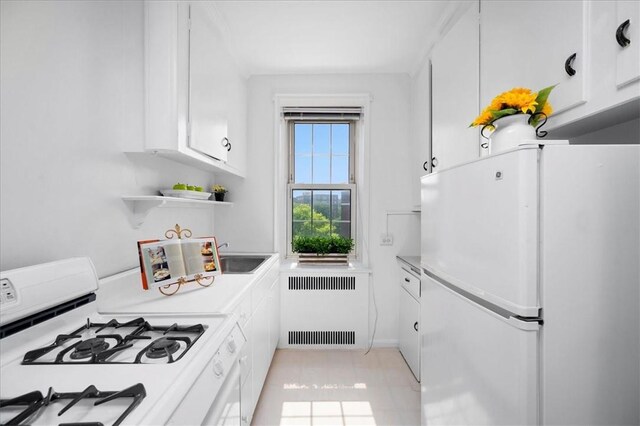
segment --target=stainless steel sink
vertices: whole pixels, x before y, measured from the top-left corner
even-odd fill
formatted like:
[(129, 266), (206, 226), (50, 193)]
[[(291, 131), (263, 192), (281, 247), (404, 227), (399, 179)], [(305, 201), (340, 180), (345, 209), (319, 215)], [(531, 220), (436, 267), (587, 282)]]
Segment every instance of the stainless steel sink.
[(261, 255), (221, 255), (220, 257), (221, 269), (224, 274), (249, 274), (254, 272), (269, 256)]

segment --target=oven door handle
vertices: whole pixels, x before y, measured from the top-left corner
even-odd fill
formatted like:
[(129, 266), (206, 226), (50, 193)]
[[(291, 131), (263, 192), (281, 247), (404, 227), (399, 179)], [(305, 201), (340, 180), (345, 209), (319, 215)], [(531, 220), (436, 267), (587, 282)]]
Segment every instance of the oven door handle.
[[(214, 401), (201, 424), (213, 425), (222, 424), (220, 421), (222, 413), (225, 412), (231, 416), (230, 419), (235, 419), (237, 416), (238, 425), (240, 425), (240, 369), (238, 360), (233, 362), (233, 366), (229, 371), (224, 383), (218, 392)], [(237, 408), (233, 410), (227, 408), (228, 404), (237, 404)], [(234, 398), (234, 392), (238, 393)], [(224, 424), (233, 424), (225, 422)]]

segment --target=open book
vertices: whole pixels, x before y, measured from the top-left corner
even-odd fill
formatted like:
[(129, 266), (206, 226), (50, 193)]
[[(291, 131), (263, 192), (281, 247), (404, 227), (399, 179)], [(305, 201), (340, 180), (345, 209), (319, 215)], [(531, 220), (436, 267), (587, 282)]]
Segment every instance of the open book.
[(156, 240), (138, 241), (138, 246), (142, 276), (142, 283), (145, 290), (177, 283), (180, 278), (185, 278), (192, 281), (195, 275), (199, 274), (203, 277), (209, 277), (221, 274), (219, 257), (215, 237), (169, 240)]

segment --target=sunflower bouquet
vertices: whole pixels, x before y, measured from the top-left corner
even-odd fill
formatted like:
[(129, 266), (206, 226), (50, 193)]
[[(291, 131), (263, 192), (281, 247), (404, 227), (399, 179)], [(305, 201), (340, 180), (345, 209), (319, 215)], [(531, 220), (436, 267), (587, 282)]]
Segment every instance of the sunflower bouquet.
[(545, 119), (552, 114), (553, 110), (550, 104), (547, 100), (551, 91), (556, 85), (547, 87), (533, 93), (531, 89), (518, 87), (506, 92), (502, 93), (495, 97), (487, 107), (483, 109), (479, 116), (471, 123), (469, 127), (482, 126), (494, 130), (493, 122), (503, 117), (518, 114), (531, 114), (529, 122), (534, 128), (541, 119)]

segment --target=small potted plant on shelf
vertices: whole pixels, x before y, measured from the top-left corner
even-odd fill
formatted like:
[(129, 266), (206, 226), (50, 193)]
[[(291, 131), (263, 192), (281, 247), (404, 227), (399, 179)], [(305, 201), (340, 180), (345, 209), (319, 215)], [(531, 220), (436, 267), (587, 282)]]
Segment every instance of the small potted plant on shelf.
[(229, 191), (223, 186), (217, 184), (212, 187), (213, 194), (214, 192), (214, 197), (215, 201), (224, 201), (225, 194)]
[(339, 235), (321, 236), (314, 236), (298, 235), (293, 238), (292, 247), (293, 252), (298, 253), (298, 259), (300, 263), (331, 264), (348, 264), (348, 253), (353, 249), (353, 240)]

